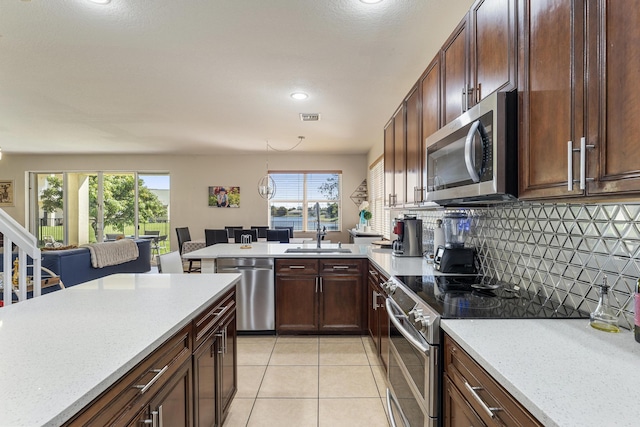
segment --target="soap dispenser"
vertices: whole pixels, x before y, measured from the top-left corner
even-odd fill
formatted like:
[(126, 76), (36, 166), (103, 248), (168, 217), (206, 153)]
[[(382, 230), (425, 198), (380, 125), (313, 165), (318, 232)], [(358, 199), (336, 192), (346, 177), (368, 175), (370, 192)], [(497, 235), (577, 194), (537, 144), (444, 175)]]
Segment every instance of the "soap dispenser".
[(595, 311), (590, 314), (590, 325), (596, 329), (607, 332), (614, 332), (616, 333), (620, 331), (617, 317), (609, 304), (609, 297), (608, 295), (609, 287), (607, 283), (607, 277), (604, 276), (602, 285), (594, 285), (600, 287), (599, 301)]

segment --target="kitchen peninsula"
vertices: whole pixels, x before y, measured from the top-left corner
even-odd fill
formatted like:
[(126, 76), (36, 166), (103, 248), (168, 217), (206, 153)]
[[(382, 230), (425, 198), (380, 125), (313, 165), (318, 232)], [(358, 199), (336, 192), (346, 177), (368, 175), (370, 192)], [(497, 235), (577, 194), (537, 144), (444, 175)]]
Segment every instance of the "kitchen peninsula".
[[(618, 334), (609, 334), (590, 328), (588, 319), (446, 319), (441, 322), (442, 330), (448, 335), (540, 422), (546, 426), (597, 426), (608, 425), (637, 426), (637, 415), (635, 409), (636, 387), (640, 380), (640, 374), (635, 367), (640, 361), (640, 346), (633, 341), (633, 334), (626, 330)], [(201, 250), (199, 257), (207, 256), (213, 265), (216, 258), (235, 257), (265, 257), (307, 260), (311, 258), (367, 258), (370, 268), (374, 267), (388, 276), (434, 274), (431, 264), (419, 257), (393, 257), (390, 249), (380, 249), (370, 246), (342, 245), (342, 249), (352, 249), (350, 254), (329, 253), (295, 254), (284, 252), (289, 248), (296, 248), (301, 245), (254, 243), (251, 249), (240, 249), (240, 245), (216, 245)], [(601, 390), (617, 390), (613, 395), (603, 396)], [(338, 244), (330, 244), (326, 248), (337, 248)]]
[[(6, 307), (0, 310), (0, 360), (3, 364), (0, 388), (0, 425), (9, 427), (45, 425), (60, 425), (68, 421), (141, 363), (146, 361), (159, 348), (166, 348), (166, 342), (179, 341), (176, 349), (185, 344), (179, 353), (191, 373), (191, 348), (196, 338), (191, 339), (192, 320), (208, 314), (208, 307), (215, 306), (220, 298), (232, 295), (239, 277), (237, 274), (203, 275), (117, 274)], [(153, 383), (157, 386), (171, 373), (171, 366), (163, 378), (161, 373), (145, 375), (150, 397), (156, 394)], [(178, 335), (187, 330), (184, 340)], [(142, 395), (144, 391), (138, 390), (136, 395)], [(234, 303), (226, 303), (232, 309)]]

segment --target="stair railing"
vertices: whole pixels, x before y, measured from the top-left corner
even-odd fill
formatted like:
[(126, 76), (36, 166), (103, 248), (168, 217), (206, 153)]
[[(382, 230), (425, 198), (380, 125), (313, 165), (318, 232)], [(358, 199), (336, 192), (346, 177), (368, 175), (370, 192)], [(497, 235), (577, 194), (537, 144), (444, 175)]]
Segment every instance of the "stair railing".
[(16, 221), (2, 209), (0, 209), (0, 232), (4, 237), (3, 273), (3, 298), (5, 306), (12, 304), (12, 294), (14, 290), (12, 273), (13, 269), (12, 250), (13, 244), (17, 245), (19, 265), (18, 270), (18, 281), (16, 293), (18, 301), (26, 300), (28, 287), (29, 286), (27, 274), (28, 264), (27, 260), (29, 256), (33, 260), (32, 273), (33, 297), (41, 296), (41, 252), (37, 244), (37, 239), (26, 229)]

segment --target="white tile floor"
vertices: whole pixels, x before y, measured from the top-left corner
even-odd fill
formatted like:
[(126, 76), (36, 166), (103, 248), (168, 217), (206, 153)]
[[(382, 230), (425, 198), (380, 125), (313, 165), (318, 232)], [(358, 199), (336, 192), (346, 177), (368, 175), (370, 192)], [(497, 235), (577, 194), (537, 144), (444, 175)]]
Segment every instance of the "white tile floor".
[(385, 374), (374, 352), (373, 344), (369, 337), (342, 337), (330, 336), (292, 337), (238, 336), (238, 390), (223, 427), (250, 426), (297, 426), (329, 427), (346, 426), (389, 427), (384, 407), (385, 385)]

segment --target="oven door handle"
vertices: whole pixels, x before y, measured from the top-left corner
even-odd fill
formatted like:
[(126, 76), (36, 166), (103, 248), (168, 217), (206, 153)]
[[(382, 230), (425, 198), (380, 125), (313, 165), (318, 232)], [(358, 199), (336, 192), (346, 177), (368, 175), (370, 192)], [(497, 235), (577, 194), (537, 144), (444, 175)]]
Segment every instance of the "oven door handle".
[(389, 415), (389, 419), (390, 421), (391, 427), (398, 427), (395, 418), (393, 414), (393, 405), (397, 408), (400, 413), (404, 427), (411, 427), (405, 416), (396, 398), (388, 387), (386, 390), (386, 395), (387, 411)]
[(418, 350), (425, 354), (429, 355), (429, 346), (421, 343), (414, 337), (410, 335), (400, 323), (397, 319), (393, 309), (391, 299), (387, 298), (385, 302), (386, 308), (389, 315), (389, 319), (398, 330), (409, 342), (413, 346)]

